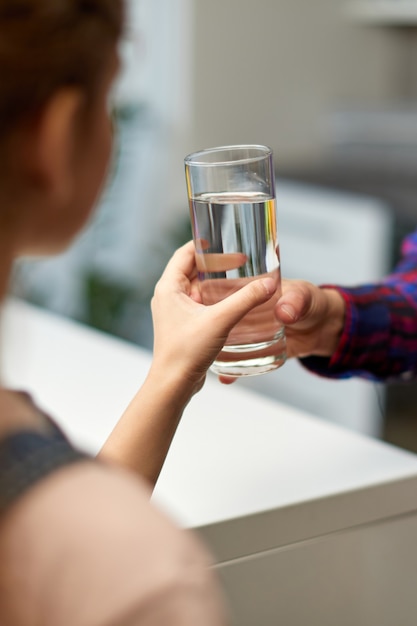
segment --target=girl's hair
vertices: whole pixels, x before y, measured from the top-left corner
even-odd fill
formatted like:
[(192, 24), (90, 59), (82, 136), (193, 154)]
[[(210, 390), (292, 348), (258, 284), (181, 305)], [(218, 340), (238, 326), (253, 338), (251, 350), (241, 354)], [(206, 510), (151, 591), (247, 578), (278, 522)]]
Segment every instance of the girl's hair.
[(0, 141), (21, 122), (36, 113), (58, 89), (67, 86), (76, 86), (83, 90), (90, 100), (109, 60), (109, 53), (121, 36), (123, 25), (123, 0), (0, 0)]

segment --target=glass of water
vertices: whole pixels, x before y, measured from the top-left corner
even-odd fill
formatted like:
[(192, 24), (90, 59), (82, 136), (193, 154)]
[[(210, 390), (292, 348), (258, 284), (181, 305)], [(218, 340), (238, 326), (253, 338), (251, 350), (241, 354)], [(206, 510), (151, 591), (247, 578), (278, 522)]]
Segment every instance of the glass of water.
[(262, 374), (280, 367), (286, 360), (284, 327), (278, 323), (274, 314), (274, 307), (281, 294), (281, 275), (276, 212), (273, 155), (269, 147), (257, 145), (237, 145), (207, 149), (188, 155), (185, 159), (185, 171), (197, 265), (199, 286), (202, 300), (205, 305), (212, 305), (257, 278), (268, 275), (274, 279), (277, 291), (269, 301), (256, 307), (232, 329), (222, 350), (218, 355), (211, 368), (216, 374), (236, 377)]

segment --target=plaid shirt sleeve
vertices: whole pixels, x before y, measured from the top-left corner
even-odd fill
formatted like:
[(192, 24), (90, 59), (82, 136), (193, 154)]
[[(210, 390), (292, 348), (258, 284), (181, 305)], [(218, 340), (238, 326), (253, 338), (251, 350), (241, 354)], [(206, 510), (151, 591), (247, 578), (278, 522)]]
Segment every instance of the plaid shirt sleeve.
[(329, 285), (340, 292), (346, 303), (346, 312), (345, 325), (337, 350), (330, 359), (321, 357), (310, 357), (299, 360), (305, 367), (319, 375), (334, 378), (347, 378), (355, 376), (377, 381), (406, 380), (417, 378), (417, 230), (403, 241), (401, 260), (392, 272), (380, 282), (367, 284), (352, 288)]

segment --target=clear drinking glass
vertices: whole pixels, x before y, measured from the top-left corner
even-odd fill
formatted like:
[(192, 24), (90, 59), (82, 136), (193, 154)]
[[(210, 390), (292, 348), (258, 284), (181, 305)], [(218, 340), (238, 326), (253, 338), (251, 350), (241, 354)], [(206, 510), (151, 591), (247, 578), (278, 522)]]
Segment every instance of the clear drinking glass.
[(188, 155), (185, 159), (185, 171), (197, 265), (199, 286), (203, 303), (209, 305), (214, 304), (258, 277), (267, 275), (274, 278), (277, 291), (269, 301), (255, 308), (234, 327), (211, 368), (217, 374), (236, 376), (248, 376), (262, 374), (280, 367), (286, 361), (284, 328), (275, 318), (274, 307), (281, 294), (281, 278), (275, 196), (275, 184), (272, 150), (266, 146), (254, 145), (237, 145), (207, 149)]

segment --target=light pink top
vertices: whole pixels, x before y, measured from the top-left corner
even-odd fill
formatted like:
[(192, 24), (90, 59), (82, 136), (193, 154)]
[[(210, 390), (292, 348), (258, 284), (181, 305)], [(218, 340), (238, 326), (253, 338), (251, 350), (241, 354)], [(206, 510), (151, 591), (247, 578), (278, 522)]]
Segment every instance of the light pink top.
[(219, 626), (225, 624), (222, 599), (207, 553), (192, 533), (179, 529), (150, 503), (150, 491), (144, 483), (126, 471), (87, 461), (63, 468), (41, 481), (12, 506), (0, 525), (0, 626)]

